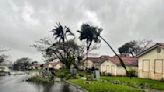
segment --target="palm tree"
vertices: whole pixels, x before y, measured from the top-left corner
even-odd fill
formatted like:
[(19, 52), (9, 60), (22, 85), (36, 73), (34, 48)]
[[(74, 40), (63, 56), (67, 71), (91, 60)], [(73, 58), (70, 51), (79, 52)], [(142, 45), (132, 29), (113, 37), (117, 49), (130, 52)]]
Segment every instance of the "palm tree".
[(98, 27), (91, 26), (88, 24), (82, 24), (81, 29), (82, 30), (77, 32), (80, 32), (80, 38), (79, 36), (80, 40), (86, 40), (87, 46), (87, 59), (88, 57), (88, 51), (93, 41), (96, 43), (101, 42), (101, 40), (99, 39), (101, 39), (105, 42), (115, 55), (116, 56), (117, 56), (122, 66), (123, 68), (124, 66), (124, 70), (125, 68), (127, 75), (128, 73), (128, 72), (124, 63), (120, 56), (118, 55), (112, 47), (100, 34), (102, 32), (102, 28), (98, 28)]
[(54, 35), (55, 39), (59, 39), (59, 43), (60, 42), (62, 41), (64, 44), (67, 39), (67, 36), (70, 35), (74, 36), (74, 34), (70, 31), (69, 27), (65, 26), (63, 27), (60, 23), (56, 23), (57, 26), (54, 27), (56, 28), (52, 30), (53, 34), (53, 37)]
[(87, 24), (83, 24), (81, 27), (81, 31), (77, 30), (79, 31), (76, 31), (80, 33), (80, 35), (79, 39), (81, 40), (85, 40), (87, 45), (86, 47), (87, 49), (86, 48), (87, 52), (86, 50), (87, 54), (86, 52), (87, 56), (87, 61), (88, 59), (88, 52), (92, 43), (92, 42), (97, 43), (101, 42), (100, 41), (100, 40), (97, 35), (97, 34), (94, 33), (96, 30), (97, 32), (96, 27), (93, 27)]
[(61, 58), (65, 61), (63, 62), (67, 62), (67, 61), (69, 57), (68, 53), (66, 53), (67, 49), (68, 48), (64, 46), (68, 43), (65, 42), (68, 41), (67, 38), (67, 36), (70, 36), (68, 35), (73, 36), (75, 35), (70, 31), (69, 27), (65, 26), (63, 26), (59, 23), (56, 23), (57, 27), (56, 25), (55, 28), (52, 30), (53, 34), (54, 37), (56, 37), (54, 38), (58, 40), (59, 44), (63, 44), (62, 45), (63, 48), (62, 48), (64, 55), (63, 57), (65, 58)]

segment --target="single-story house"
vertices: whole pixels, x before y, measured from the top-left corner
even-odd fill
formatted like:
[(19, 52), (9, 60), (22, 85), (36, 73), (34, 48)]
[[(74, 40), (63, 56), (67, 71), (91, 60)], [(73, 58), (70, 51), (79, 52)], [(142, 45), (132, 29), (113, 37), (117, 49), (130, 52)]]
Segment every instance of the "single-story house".
[(147, 78), (159, 80), (163, 78), (164, 78), (164, 43), (156, 43), (156, 44), (152, 46), (146, 50), (142, 52), (138, 55), (137, 54), (138, 60), (138, 76), (141, 78)]
[[(115, 75), (126, 75), (126, 71), (125, 70), (121, 65), (120, 60), (119, 61), (118, 57), (114, 56), (113, 57), (109, 57), (108, 59), (101, 63), (101, 70), (100, 68), (101, 73), (109, 74), (117, 76)], [(138, 64), (137, 62), (137, 58), (128, 56), (119, 56), (121, 57), (123, 61), (126, 66), (127, 70), (133, 70), (137, 72), (137, 68)]]
[(88, 58), (84, 60), (83, 65), (83, 69), (91, 69), (93, 67), (100, 70), (100, 68), (101, 62), (108, 58), (110, 56), (101, 56), (99, 57), (88, 57)]
[(52, 68), (58, 70), (62, 68), (63, 66), (63, 64), (59, 61), (52, 61), (54, 62), (50, 62), (46, 64), (44, 64), (44, 67), (47, 68), (47, 67)]

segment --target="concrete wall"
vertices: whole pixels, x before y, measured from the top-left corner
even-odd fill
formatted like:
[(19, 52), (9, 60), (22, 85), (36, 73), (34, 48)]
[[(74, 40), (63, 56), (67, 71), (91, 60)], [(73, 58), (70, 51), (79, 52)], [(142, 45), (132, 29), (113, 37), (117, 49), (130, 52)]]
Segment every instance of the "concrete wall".
[(138, 76), (141, 78), (147, 78), (161, 80), (159, 79), (164, 78), (164, 48), (161, 48), (161, 52), (159, 53), (157, 53), (157, 48), (149, 52), (138, 58)]

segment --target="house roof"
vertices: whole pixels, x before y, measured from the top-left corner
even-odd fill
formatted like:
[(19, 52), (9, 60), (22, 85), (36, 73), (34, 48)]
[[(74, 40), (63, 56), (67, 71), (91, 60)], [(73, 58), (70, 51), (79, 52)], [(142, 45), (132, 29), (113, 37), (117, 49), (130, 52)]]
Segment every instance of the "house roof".
[(33, 64), (32, 66), (36, 67), (40, 67), (42, 65), (40, 64)]
[[(88, 61), (89, 60), (94, 63), (96, 64), (100, 64), (107, 60), (109, 60), (113, 63), (119, 66), (121, 66), (121, 64), (119, 58), (116, 56), (111, 57), (109, 56), (101, 56), (99, 57), (88, 57)], [(136, 57), (126, 56), (119, 56), (121, 57), (123, 61), (126, 66), (138, 66), (137, 58)]]
[[(98, 63), (97, 64), (101, 63), (109, 58), (109, 56), (107, 56), (103, 55), (105, 56), (95, 57), (88, 57), (88, 61), (89, 60), (94, 63)], [(87, 58), (86, 59), (87, 61)]]
[[(121, 57), (121, 58), (126, 66), (138, 66), (138, 62), (136, 57), (133, 57), (128, 56), (124, 57)], [(121, 65), (120, 61), (118, 57), (114, 56), (115, 57), (111, 57), (107, 60), (109, 60), (113, 63), (119, 66), (121, 66)]]
[(60, 64), (62, 63), (59, 61), (55, 62), (53, 62), (49, 63), (53, 66), (57, 66), (55, 65)]
[(136, 57), (140, 57), (145, 54), (153, 50), (158, 47), (164, 48), (164, 43), (156, 43), (156, 44), (145, 50), (138, 54)]
[[(49, 62), (49, 64), (53, 66), (53, 67), (57, 65), (57, 64), (61, 64), (61, 62), (59, 61), (52, 61), (54, 62)], [(48, 63), (47, 63), (42, 66), (46, 67), (48, 66)]]

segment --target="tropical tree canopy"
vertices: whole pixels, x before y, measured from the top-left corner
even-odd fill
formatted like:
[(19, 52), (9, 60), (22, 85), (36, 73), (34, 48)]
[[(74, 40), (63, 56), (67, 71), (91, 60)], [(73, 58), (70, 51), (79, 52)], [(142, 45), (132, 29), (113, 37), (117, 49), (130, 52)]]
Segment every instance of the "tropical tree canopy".
[(82, 24), (81, 26), (81, 30), (77, 32), (80, 32), (80, 36), (79, 39), (82, 40), (86, 40), (87, 45), (87, 49), (88, 51), (93, 41), (95, 43), (100, 43), (101, 39), (100, 41), (99, 36), (102, 30), (101, 28), (95, 27), (88, 24)]
[(71, 32), (69, 27), (65, 26), (63, 26), (59, 23), (58, 22), (53, 30), (52, 28), (53, 36), (54, 36), (56, 40), (57, 38), (59, 42), (62, 42), (60, 41), (65, 42), (66, 39), (67, 41), (67, 36), (72, 35), (70, 36), (74, 36), (75, 35)]

